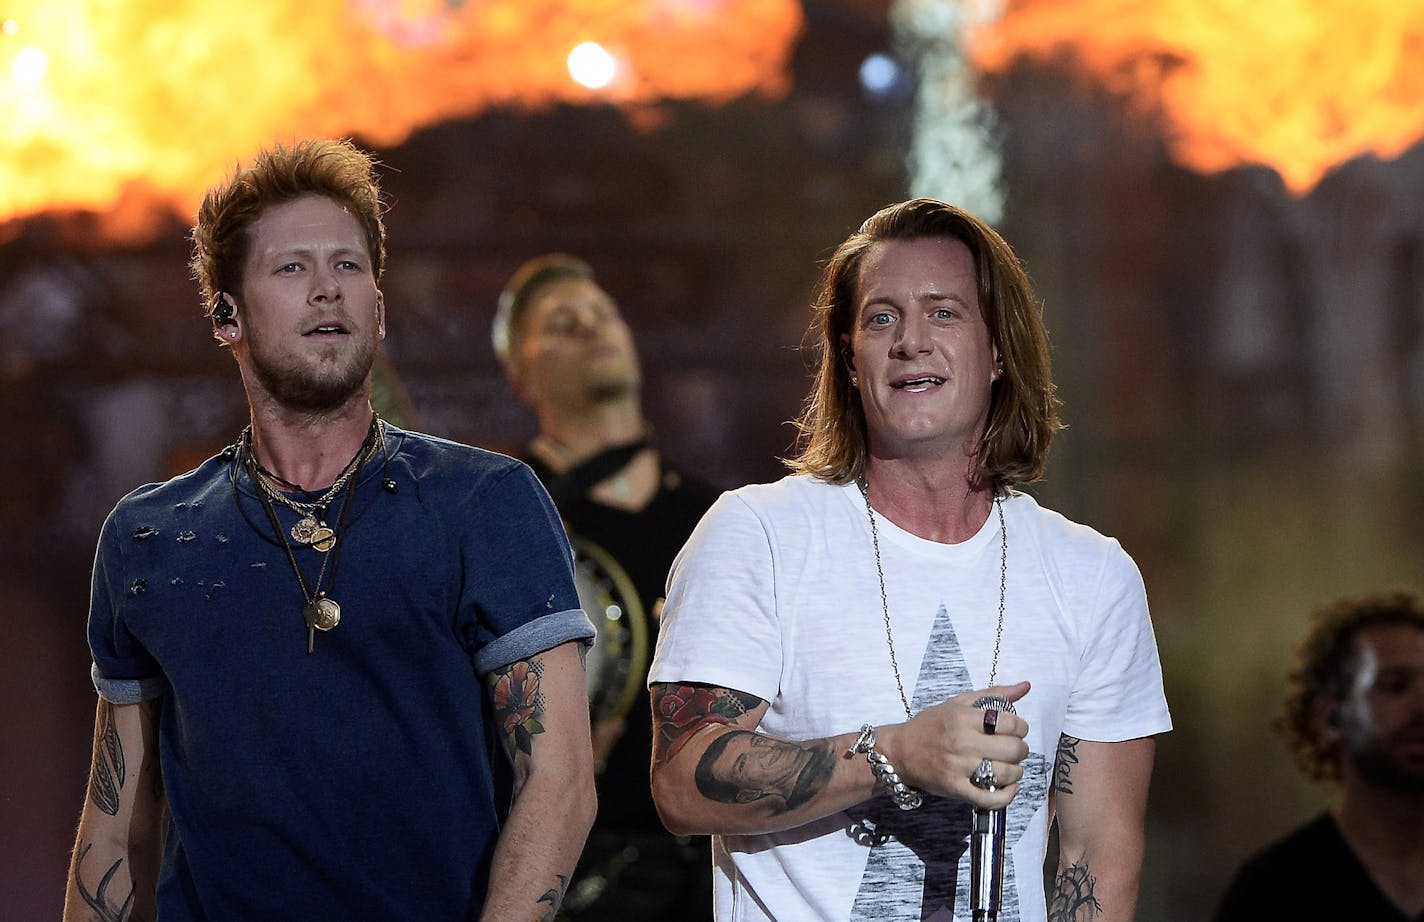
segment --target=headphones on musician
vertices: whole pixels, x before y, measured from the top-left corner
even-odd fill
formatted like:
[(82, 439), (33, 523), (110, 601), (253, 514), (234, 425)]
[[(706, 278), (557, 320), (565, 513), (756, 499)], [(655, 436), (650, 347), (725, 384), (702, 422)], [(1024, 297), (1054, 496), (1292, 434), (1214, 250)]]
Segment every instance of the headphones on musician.
[(209, 311), (210, 318), (219, 326), (234, 324), (237, 313), (237, 306), (232, 297), (225, 292), (219, 292), (215, 297)]
[(223, 342), (219, 328), (224, 327), (229, 327), (227, 334), (228, 339), (235, 340), (238, 334), (238, 327), (236, 318), (238, 310), (235, 300), (225, 292), (219, 292), (214, 298), (207, 315), (214, 321), (214, 336)]

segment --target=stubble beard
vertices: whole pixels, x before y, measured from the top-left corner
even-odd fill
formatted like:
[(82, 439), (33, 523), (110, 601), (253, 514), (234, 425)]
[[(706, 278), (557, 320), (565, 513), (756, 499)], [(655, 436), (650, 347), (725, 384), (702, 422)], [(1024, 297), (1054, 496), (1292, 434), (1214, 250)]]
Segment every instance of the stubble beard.
[(594, 403), (607, 403), (616, 402), (638, 394), (641, 384), (641, 373), (636, 362), (630, 358), (627, 365), (617, 365), (611, 368), (593, 369), (589, 370), (585, 379), (585, 394), (587, 399)]
[(590, 382), (587, 391), (587, 396), (592, 403), (607, 403), (619, 401), (637, 392), (637, 383), (627, 378), (605, 378)]
[(355, 353), (339, 363), (321, 363), (314, 366), (274, 361), (255, 348), (251, 355), (254, 374), (268, 394), (283, 407), (298, 413), (318, 415), (337, 410), (362, 390), (373, 366), (377, 348), (375, 341), (370, 339)]
[(1403, 794), (1424, 796), (1424, 766), (1417, 760), (1409, 761), (1391, 751), (1388, 741), (1376, 739), (1366, 746), (1345, 753), (1345, 758), (1350, 760), (1356, 773), (1375, 787)]

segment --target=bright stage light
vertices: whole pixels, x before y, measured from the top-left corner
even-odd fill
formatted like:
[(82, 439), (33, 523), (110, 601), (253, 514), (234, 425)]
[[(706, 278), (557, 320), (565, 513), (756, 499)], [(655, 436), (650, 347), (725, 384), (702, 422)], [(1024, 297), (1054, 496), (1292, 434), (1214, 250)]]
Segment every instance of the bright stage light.
[(11, 65), (12, 78), (17, 84), (27, 87), (34, 87), (43, 82), (48, 68), (48, 57), (42, 50), (34, 46), (26, 46), (16, 53)]
[(571, 51), (567, 60), (570, 75), (578, 83), (591, 89), (600, 89), (610, 85), (617, 70), (617, 60), (597, 42), (588, 41), (580, 44)]
[(886, 94), (895, 86), (901, 75), (901, 69), (897, 62), (888, 55), (878, 52), (868, 56), (863, 62), (859, 71), (859, 78), (862, 85), (867, 91), (877, 96)]

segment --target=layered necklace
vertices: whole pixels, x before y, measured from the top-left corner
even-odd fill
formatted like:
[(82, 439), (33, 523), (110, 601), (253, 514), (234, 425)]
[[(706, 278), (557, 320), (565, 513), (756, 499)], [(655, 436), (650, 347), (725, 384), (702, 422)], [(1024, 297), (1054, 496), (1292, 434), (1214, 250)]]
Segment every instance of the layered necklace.
[[(253, 481), (258, 485), (262, 506), (295, 575), (305, 603), (303, 614), (307, 636), (307, 654), (313, 654), (316, 632), (333, 630), (341, 621), (341, 607), (329, 594), (335, 579), (340, 550), (339, 533), (346, 528), (359, 475), (366, 462), (378, 451), (385, 451), (384, 423), (373, 414), (371, 426), (363, 442), (331, 487), (313, 501), (294, 501), (270, 481), (301, 489), (266, 469), (254, 457), (250, 427), (244, 431), (238, 449)], [(314, 582), (309, 587), (288, 535), (295, 541), (322, 553), (321, 566)], [(282, 503), (302, 517), (289, 531), (282, 529), (273, 502)], [(327, 511), (341, 497), (341, 508), (337, 527), (333, 529), (326, 521)]]
[[(881, 599), (885, 631), (891, 664), (899, 694), (907, 719), (913, 716), (906, 694), (896, 655), (890, 616), (876, 517), (868, 496), (868, 482), (863, 474), (856, 481), (865, 503), (870, 525)], [(1001, 549), (998, 617), (992, 661), (988, 685), (992, 686), (996, 679), (1005, 615), (1007, 560), (1007, 536), (1003, 507), (1003, 495), (995, 492), (994, 504), (998, 517)]]
[(290, 529), (291, 539), (325, 553), (332, 549), (336, 542), (335, 532), (325, 521), (326, 514), (332, 503), (356, 473), (376, 451), (384, 451), (384, 428), (375, 414), (364, 441), (329, 488), (315, 500), (303, 501), (291, 499), (279, 486), (306, 493), (300, 487), (268, 470), (258, 462), (251, 448), (251, 431), (249, 426), (243, 433), (243, 446), (246, 450), (245, 456), (252, 478), (262, 492), (267, 503), (278, 502), (297, 512), (300, 518)]

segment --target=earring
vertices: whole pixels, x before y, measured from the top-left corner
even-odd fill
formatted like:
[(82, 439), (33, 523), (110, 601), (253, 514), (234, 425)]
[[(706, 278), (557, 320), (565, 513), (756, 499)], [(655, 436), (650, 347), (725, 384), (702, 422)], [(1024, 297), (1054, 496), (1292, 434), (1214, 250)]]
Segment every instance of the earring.
[(236, 339), (238, 335), (238, 330), (228, 330), (228, 337), (231, 339)]
[(850, 374), (850, 382), (853, 387), (858, 387), (858, 376), (854, 374)]

